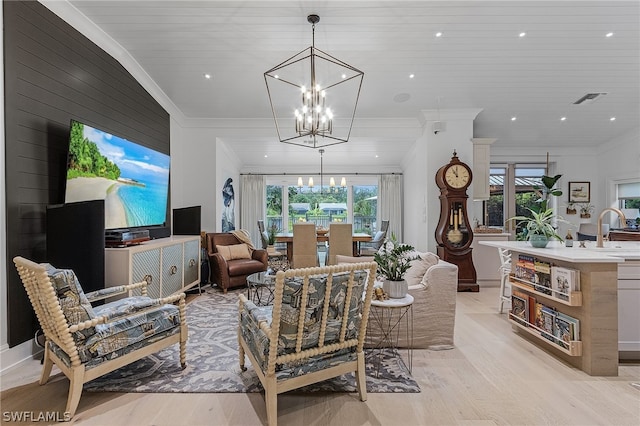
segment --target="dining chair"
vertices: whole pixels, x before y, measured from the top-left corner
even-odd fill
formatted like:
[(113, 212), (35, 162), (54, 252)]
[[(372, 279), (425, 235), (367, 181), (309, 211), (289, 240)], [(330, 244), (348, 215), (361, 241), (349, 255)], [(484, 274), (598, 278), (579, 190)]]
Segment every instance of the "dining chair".
[(365, 242), (360, 244), (360, 256), (373, 256), (380, 248), (384, 242), (386, 237), (386, 231), (379, 230), (375, 235), (373, 239), (369, 242)]
[(317, 249), (317, 240), (315, 224), (311, 223), (293, 224), (293, 230), (292, 267), (298, 269), (308, 267), (315, 267), (319, 265)]
[(329, 240), (328, 242), (329, 246), (326, 265), (333, 265), (337, 264), (336, 259), (336, 255), (353, 256), (353, 245), (352, 224), (348, 223), (331, 223), (329, 226)]

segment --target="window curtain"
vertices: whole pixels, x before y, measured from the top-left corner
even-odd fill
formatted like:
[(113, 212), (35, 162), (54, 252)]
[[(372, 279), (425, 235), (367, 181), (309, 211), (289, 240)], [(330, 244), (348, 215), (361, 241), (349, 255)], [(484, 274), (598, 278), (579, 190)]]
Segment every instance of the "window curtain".
[(256, 248), (262, 248), (261, 237), (258, 229), (257, 220), (264, 220), (265, 214), (266, 197), (265, 186), (266, 179), (264, 175), (240, 175), (241, 183), (240, 218), (240, 228), (246, 230), (250, 234), (252, 242)]
[(399, 242), (403, 242), (403, 175), (381, 175), (379, 179), (379, 194), (378, 201), (379, 217), (380, 221), (385, 220), (389, 220), (389, 228), (387, 232), (388, 239), (394, 234)]

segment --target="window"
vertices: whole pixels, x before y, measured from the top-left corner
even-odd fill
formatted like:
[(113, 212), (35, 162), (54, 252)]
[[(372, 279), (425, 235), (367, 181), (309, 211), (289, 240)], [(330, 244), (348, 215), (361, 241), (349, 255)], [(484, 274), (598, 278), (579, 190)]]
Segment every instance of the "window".
[(283, 199), (283, 187), (275, 185), (267, 185), (266, 190), (266, 229), (268, 229), (275, 224), (278, 229), (283, 230), (283, 217), (282, 213)]
[(640, 182), (631, 182), (629, 183), (621, 183), (617, 185), (618, 205), (625, 215), (627, 222), (624, 226), (626, 227), (635, 228), (640, 226)]
[(377, 201), (378, 189), (377, 185), (369, 185), (367, 186), (353, 186), (353, 232), (358, 233), (366, 233), (373, 236), (377, 228), (377, 224), (376, 220), (377, 216)]
[[(493, 227), (505, 227), (505, 219), (515, 216), (532, 216), (528, 209), (535, 206), (538, 198), (534, 187), (543, 186), (541, 178), (546, 172), (545, 166), (540, 164), (509, 164), (505, 165), (492, 165), (490, 169), (490, 199), (484, 202), (484, 224)], [(505, 229), (518, 233), (520, 229), (512, 229), (510, 224)]]
[(372, 235), (376, 232), (377, 220), (378, 175), (373, 175), (347, 177), (347, 182), (351, 185), (345, 188), (324, 186), (322, 192), (317, 184), (313, 189), (306, 186), (298, 188), (295, 177), (285, 176), (267, 177), (266, 200), (267, 227), (273, 223), (284, 232), (293, 232), (293, 223), (300, 222), (311, 222), (319, 226), (328, 227), (330, 222), (343, 222), (352, 223), (354, 232), (363, 232)]

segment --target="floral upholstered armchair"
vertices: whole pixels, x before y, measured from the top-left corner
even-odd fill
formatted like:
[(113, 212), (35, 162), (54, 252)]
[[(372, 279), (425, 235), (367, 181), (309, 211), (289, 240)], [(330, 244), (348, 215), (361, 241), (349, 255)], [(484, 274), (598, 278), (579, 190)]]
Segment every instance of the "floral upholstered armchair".
[[(58, 269), (48, 264), (38, 264), (21, 257), (14, 257), (14, 262), (46, 339), (44, 350), (44, 363), (39, 384), (46, 384), (54, 364), (71, 380), (65, 413), (73, 418), (85, 383), (171, 345), (178, 343), (180, 347), (180, 361), (182, 368), (186, 367), (187, 324), (185, 317), (185, 294), (181, 293), (161, 299), (152, 299), (146, 296), (146, 282), (109, 288), (85, 294), (74, 272), (67, 269)], [(94, 307), (92, 302), (124, 294), (130, 296)], [(138, 296), (131, 296), (134, 290), (142, 294)]]
[(240, 317), (238, 332), (240, 364), (241, 370), (245, 369), (245, 353), (251, 362), (265, 390), (268, 425), (275, 426), (277, 422), (277, 394), (341, 375), (348, 372), (354, 372), (361, 401), (366, 400), (365, 365), (363, 348), (373, 289), (376, 267), (376, 262), (368, 262), (317, 268), (292, 269), (277, 272), (273, 306), (257, 306), (241, 293), (239, 307)]

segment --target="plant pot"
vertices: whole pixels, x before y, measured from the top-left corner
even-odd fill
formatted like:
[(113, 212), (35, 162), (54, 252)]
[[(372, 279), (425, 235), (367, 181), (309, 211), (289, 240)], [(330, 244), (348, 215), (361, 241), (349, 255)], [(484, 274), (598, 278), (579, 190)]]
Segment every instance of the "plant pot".
[(547, 236), (543, 235), (535, 234), (531, 234), (529, 237), (530, 245), (531, 243), (532, 247), (539, 248), (545, 248), (547, 245), (549, 240)]
[(275, 246), (273, 245), (268, 245), (267, 248), (267, 253), (271, 254), (274, 253), (275, 253), (276, 249), (275, 251)]
[(573, 214), (577, 214), (577, 210), (576, 209), (572, 209), (568, 208), (566, 210), (566, 214), (573, 215)]
[(591, 214), (587, 213), (584, 213), (580, 214), (580, 217), (583, 218), (590, 218), (591, 216)]
[(407, 280), (397, 281), (384, 280), (383, 285), (383, 289), (387, 295), (391, 298), (404, 298), (408, 291), (408, 285), (406, 281)]

